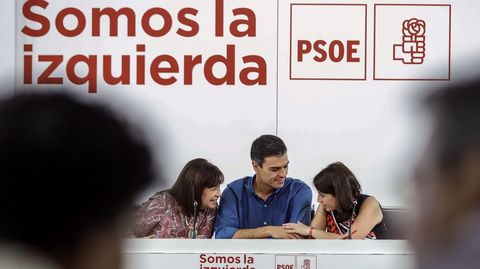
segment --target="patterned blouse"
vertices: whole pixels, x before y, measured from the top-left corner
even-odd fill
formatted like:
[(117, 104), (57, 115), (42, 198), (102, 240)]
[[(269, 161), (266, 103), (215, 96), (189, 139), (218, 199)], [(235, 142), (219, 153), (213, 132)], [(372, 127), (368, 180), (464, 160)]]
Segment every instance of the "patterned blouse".
[[(188, 217), (183, 212), (173, 196), (168, 193), (168, 191), (164, 191), (155, 194), (139, 208), (135, 214), (135, 221), (133, 229), (133, 234), (137, 237), (164, 238), (191, 238), (193, 227), (193, 216)], [(199, 210), (196, 224), (197, 238), (211, 238), (213, 234), (217, 209), (206, 209), (204, 210)]]

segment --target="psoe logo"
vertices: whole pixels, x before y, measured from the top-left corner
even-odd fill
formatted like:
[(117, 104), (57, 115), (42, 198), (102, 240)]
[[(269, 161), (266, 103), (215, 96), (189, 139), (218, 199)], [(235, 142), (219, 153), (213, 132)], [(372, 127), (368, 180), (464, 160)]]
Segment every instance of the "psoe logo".
[(373, 80), (450, 80), (451, 60), (451, 38), (452, 34), (451, 23), (451, 5), (443, 4), (374, 4)]
[(401, 44), (394, 44), (393, 46), (394, 48), (393, 59), (402, 61), (405, 64), (421, 64), (424, 62), (425, 54), (426, 30), (426, 24), (424, 20), (417, 19), (412, 17), (411, 19), (403, 21), (402, 28), (402, 40)]
[(291, 3), (290, 8), (290, 80), (366, 80), (366, 18), (367, 6), (363, 4), (337, 4)]
[(297, 259), (297, 268), (300, 269), (315, 269), (317, 268), (316, 261), (316, 256), (300, 256), (300, 255), (296, 257)]
[(311, 266), (311, 262), (310, 259), (305, 259), (303, 263), (303, 265), (301, 265), (301, 269), (311, 269), (310, 264)]

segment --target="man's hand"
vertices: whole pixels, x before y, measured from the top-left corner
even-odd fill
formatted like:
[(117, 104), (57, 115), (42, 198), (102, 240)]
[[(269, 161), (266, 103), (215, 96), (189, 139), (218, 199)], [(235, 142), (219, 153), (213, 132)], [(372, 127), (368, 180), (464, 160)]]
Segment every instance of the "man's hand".
[(288, 233), (288, 231), (284, 229), (280, 226), (269, 226), (268, 228), (268, 232), (270, 235), (270, 237), (278, 239), (301, 239), (304, 238), (300, 235), (296, 233)]
[(288, 232), (288, 233), (297, 234), (305, 236), (309, 235), (309, 231), (311, 228), (311, 227), (304, 224), (299, 221), (296, 223), (291, 223), (283, 224), (282, 228)]

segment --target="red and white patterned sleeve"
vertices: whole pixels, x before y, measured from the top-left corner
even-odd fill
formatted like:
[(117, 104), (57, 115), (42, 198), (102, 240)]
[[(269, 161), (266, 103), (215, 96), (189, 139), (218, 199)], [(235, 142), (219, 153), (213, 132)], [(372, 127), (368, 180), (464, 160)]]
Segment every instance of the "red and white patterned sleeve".
[(133, 230), (133, 234), (137, 237), (145, 237), (154, 235), (154, 229), (157, 225), (161, 225), (162, 218), (164, 219), (166, 211), (165, 195), (163, 193), (161, 194), (155, 195), (143, 204), (140, 209), (138, 209), (135, 215), (135, 218)]

